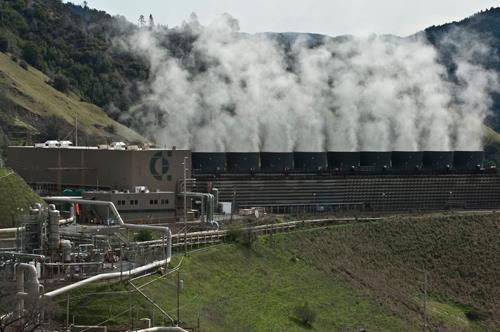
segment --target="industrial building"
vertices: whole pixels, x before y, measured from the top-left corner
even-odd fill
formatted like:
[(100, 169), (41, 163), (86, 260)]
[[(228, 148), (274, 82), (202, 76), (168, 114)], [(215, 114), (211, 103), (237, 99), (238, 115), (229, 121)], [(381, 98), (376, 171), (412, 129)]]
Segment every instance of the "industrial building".
[[(205, 198), (198, 193), (214, 193), (216, 202), (231, 202), (238, 208), (263, 207), (269, 212), (290, 213), (329, 211), (413, 211), (459, 209), (496, 209), (500, 207), (500, 177), (493, 166), (484, 164), (484, 151), (433, 151), (285, 152), (240, 153), (236, 152), (192, 152), (188, 150), (139, 148), (135, 146), (95, 147), (8, 147), (8, 165), (18, 172), (34, 189), (59, 194), (63, 188), (86, 188), (85, 198), (113, 201), (125, 219), (134, 219), (169, 218), (179, 219), (183, 205), (182, 197), (184, 176), (188, 179), (189, 207), (193, 198), (203, 203)], [(148, 193), (136, 191), (141, 186), (148, 189)]]
[(484, 165), (484, 151), (376, 151), (344, 152), (331, 151), (327, 152), (310, 152), (274, 153), (270, 152), (250, 153), (216, 153), (192, 152), (193, 177), (197, 178), (195, 191), (208, 191), (213, 187), (217, 187), (219, 201), (234, 202), (239, 208), (260, 207), (266, 208), (269, 212), (286, 213), (298, 213), (328, 211), (419, 211), (461, 209), (496, 209), (500, 207), (500, 177), (493, 166)]
[(184, 172), (183, 162), (186, 161), (186, 177), (191, 178), (191, 154), (189, 150), (165, 149), (152, 149), (145, 147), (116, 145), (110, 146), (88, 147), (56, 146), (12, 146), (7, 148), (8, 166), (12, 168), (30, 185), (36, 190), (43, 193), (61, 193), (64, 188), (80, 188), (92, 190), (134, 190), (138, 186), (144, 186), (153, 191), (159, 190), (176, 192), (178, 180), (183, 178)]

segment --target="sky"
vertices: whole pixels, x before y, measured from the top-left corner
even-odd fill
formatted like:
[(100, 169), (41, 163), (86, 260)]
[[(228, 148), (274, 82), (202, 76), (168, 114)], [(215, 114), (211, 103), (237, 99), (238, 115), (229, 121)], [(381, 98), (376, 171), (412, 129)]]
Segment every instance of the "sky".
[[(228, 13), (239, 20), (241, 31), (250, 33), (263, 32), (307, 32), (324, 34), (332, 36), (348, 34), (362, 36), (373, 34), (390, 34), (405, 36), (412, 34), (432, 25), (438, 25), (464, 18), (484, 9), (500, 6), (500, 0), (422, 0), (414, 1), (390, 0), (235, 0), (87, 0), (89, 6), (105, 11), (113, 15), (122, 15), (135, 24), (142, 13), (146, 17), (152, 14), (156, 22), (171, 27), (177, 26), (187, 19), (192, 12), (196, 13), (202, 24), (207, 24), (223, 13)], [(70, 0), (80, 5), (80, 0)]]

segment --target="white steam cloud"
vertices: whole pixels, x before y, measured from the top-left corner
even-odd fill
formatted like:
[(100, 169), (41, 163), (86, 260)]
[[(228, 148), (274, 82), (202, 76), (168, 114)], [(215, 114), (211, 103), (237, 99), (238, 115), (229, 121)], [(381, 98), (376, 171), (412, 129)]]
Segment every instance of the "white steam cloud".
[[(141, 103), (135, 106), (133, 116), (142, 126), (144, 131), (159, 144), (202, 151), (297, 151), (414, 150), (476, 150), (482, 148), (482, 125), (491, 105), (490, 92), (498, 87), (497, 75), (471, 62), (475, 56), (487, 56), (488, 50), (480, 45), (469, 45), (465, 52), (459, 52), (452, 57), (456, 70), (455, 78), (450, 79), (445, 67), (438, 62), (438, 54), (434, 47), (422, 38), (373, 37), (361, 38), (325, 39), (320, 46), (308, 47), (307, 40), (297, 40), (287, 52), (277, 41), (264, 35), (251, 35), (239, 33), (238, 21), (226, 14), (208, 26), (202, 26), (194, 15), (182, 27), (174, 29), (140, 29), (127, 42), (127, 47), (148, 60), (150, 67), (150, 79)], [(189, 52), (179, 56), (165, 41), (171, 32), (184, 33), (193, 37)]]

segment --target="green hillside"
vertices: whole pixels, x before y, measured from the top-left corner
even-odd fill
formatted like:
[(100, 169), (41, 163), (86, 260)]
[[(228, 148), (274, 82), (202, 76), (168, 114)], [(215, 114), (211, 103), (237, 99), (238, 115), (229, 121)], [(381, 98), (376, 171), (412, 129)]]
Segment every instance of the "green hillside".
[(5, 53), (0, 53), (0, 104), (2, 108), (0, 123), (4, 133), (4, 143), (8, 137), (13, 144), (27, 141), (27, 137), (43, 139), (73, 139), (74, 135), (75, 116), (78, 116), (78, 131), (81, 143), (89, 142), (89, 144), (119, 139), (137, 142), (144, 142), (144, 138), (132, 130), (109, 118), (99, 107), (79, 100), (77, 96), (60, 92), (48, 84), (49, 79), (45, 74), (30, 66), (25, 69)]
[[(424, 270), (428, 272), (428, 297), (427, 306), (431, 329), (443, 331), (473, 331), (494, 330), (500, 328), (499, 315), (500, 287), (498, 281), (500, 262), (499, 215), (392, 219), (377, 223), (337, 226), (273, 236), (272, 245), (269, 238), (260, 238), (251, 249), (237, 245), (223, 245), (192, 254), (182, 261), (181, 274), (186, 286), (181, 295), (181, 319), (188, 326), (196, 326), (199, 318), (201, 331), (290, 331), (310, 329), (300, 324), (292, 312), (295, 307), (307, 302), (317, 316), (312, 329), (326, 331), (400, 331), (422, 330), (422, 315)], [(70, 310), (77, 323), (94, 323), (111, 318), (110, 324), (124, 326), (128, 321), (128, 293), (109, 293), (105, 296), (99, 296), (99, 292), (124, 291), (125, 285), (92, 285), (73, 295)], [(175, 317), (175, 274), (156, 281), (141, 289)], [(133, 317), (152, 317), (153, 307), (141, 297), (134, 295), (131, 302), (134, 308)], [(154, 276), (137, 280), (136, 285), (144, 284), (158, 277)], [(156, 323), (161, 324), (160, 313), (155, 311)], [(60, 299), (61, 307), (65, 307), (65, 299)]]
[(15, 227), (20, 220), (20, 218), (28, 209), (31, 204), (38, 202), (43, 202), (39, 196), (34, 193), (31, 189), (16, 173), (9, 169), (0, 168), (0, 228)]

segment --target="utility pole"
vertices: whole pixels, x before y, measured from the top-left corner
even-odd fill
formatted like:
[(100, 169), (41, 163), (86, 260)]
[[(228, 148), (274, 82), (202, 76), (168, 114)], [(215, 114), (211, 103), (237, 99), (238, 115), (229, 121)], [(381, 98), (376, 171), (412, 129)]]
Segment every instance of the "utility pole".
[(78, 146), (78, 114), (79, 113), (75, 112), (75, 146)]
[(183, 280), (180, 279), (180, 272), (178, 269), (177, 274), (177, 324), (175, 325), (179, 326), (180, 322), (180, 292), (183, 288), (184, 282), (183, 284)]
[(424, 324), (422, 327), (422, 331), (427, 331), (427, 291), (429, 279), (427, 270), (422, 270), (422, 271), (424, 275), (424, 301), (422, 311), (423, 311), (422, 314), (424, 320)]
[(423, 318), (424, 322), (423, 329), (424, 332), (427, 331), (427, 311), (426, 313), (427, 307), (427, 296), (428, 278), (428, 272), (424, 269), (423, 274), (424, 272), (424, 292), (423, 311)]
[(235, 210), (236, 195), (236, 191), (234, 187), (233, 188), (233, 193), (231, 207), (230, 224), (231, 223), (233, 222), (233, 214)]
[(186, 181), (187, 171), (187, 164), (186, 164), (188, 157), (184, 157), (184, 160), (182, 164), (183, 166), (183, 202), (184, 222), (184, 230), (185, 228), (184, 237), (184, 245), (185, 255), (187, 255), (187, 185)]
[(69, 309), (70, 305), (69, 300), (70, 302), (69, 294), (68, 292), (67, 296), (66, 311), (66, 327), (69, 331)]

